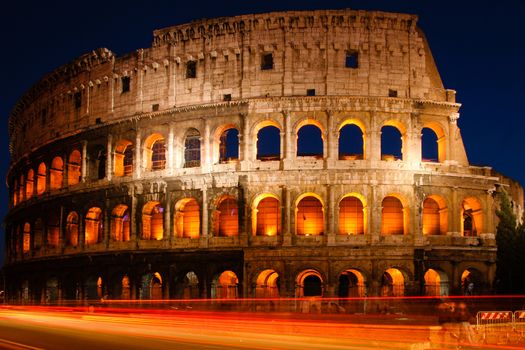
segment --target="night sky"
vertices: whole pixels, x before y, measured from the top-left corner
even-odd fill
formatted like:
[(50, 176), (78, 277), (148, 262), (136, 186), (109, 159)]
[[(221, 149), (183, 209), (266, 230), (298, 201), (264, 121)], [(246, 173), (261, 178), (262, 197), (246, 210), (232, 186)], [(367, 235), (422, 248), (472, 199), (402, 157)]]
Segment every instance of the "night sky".
[[(413, 0), (289, 1), (285, 0), (187, 1), (179, 0), (173, 1), (65, 1), (5, 1), (0, 8), (1, 77), (0, 92), (0, 176), (4, 179), (10, 162), (8, 147), (7, 124), (9, 112), (21, 95), (48, 72), (96, 48), (105, 47), (120, 55), (151, 46), (153, 30), (198, 19), (287, 10), (331, 9), (346, 8), (411, 13), (419, 15), (419, 25), (426, 34), (445, 88), (457, 90), (457, 101), (462, 104), (459, 123), (470, 163), (474, 165), (488, 165), (525, 185), (525, 158), (522, 154), (525, 125), (525, 51), (525, 2), (515, 0), (481, 1), (441, 0), (437, 1)], [(7, 208), (8, 196), (4, 180), (0, 192), (0, 218), (4, 218)], [(0, 248), (0, 259), (3, 259), (3, 227)]]

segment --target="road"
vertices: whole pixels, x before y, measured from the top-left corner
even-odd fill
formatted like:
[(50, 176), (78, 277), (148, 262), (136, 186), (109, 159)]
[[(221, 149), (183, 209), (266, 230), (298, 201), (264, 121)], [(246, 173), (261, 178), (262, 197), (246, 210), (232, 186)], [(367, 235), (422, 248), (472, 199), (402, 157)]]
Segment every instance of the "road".
[[(397, 324), (379, 324), (372, 321), (357, 323), (351, 320), (337, 319), (304, 319), (299, 315), (284, 315), (212, 312), (190, 312), (186, 311), (129, 313), (115, 312), (111, 309), (88, 312), (83, 309), (64, 310), (49, 308), (0, 308), (0, 349), (87, 349), (91, 350), (112, 349), (280, 349), (421, 349), (430, 348), (430, 339), (436, 327), (428, 325), (420, 325), (405, 317), (398, 318)], [(443, 339), (438, 348), (454, 348), (458, 345), (457, 341), (448, 344), (444, 337), (433, 339)], [(494, 350), (495, 345), (486, 347)], [(464, 348), (468, 348), (468, 344), (464, 344)]]

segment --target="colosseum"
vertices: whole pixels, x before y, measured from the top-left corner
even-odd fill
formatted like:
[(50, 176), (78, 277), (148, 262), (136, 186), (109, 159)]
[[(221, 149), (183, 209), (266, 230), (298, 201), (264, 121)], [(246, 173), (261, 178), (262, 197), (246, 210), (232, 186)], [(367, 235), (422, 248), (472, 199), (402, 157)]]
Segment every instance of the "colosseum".
[(8, 300), (29, 303), (58, 303), (67, 300), (121, 299), (257, 298), (261, 297), (449, 295), (463, 295), (466, 283), (475, 285), (475, 293), (486, 293), (492, 289), (496, 266), (497, 191), (507, 190), (517, 211), (523, 211), (522, 186), (487, 167), (469, 165), (458, 124), (460, 104), (456, 102), (455, 91), (444, 88), (428, 43), (414, 15), (345, 9), (270, 13), (201, 20), (154, 31), (152, 46), (118, 57), (106, 48), (94, 50), (44, 76), (17, 103), (9, 117), (11, 164), (7, 176), (10, 195), (9, 211), (5, 220), (7, 255), (5, 270)]

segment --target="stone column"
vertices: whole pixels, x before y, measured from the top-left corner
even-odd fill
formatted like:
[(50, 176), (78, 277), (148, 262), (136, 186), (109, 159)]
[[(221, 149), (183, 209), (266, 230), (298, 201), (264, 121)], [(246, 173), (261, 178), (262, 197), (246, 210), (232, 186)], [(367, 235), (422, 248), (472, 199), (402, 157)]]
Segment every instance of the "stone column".
[[(63, 155), (63, 168), (62, 175), (63, 173), (62, 186), (60, 187), (64, 188), (68, 186), (69, 182), (69, 160), (67, 154), (67, 153)], [(24, 200), (26, 200), (26, 190), (24, 190), (23, 193)], [(27, 178), (26, 180), (26, 186), (27, 184)]]
[[(174, 133), (174, 123), (170, 123), (169, 125), (169, 129), (167, 146), (167, 163), (168, 173), (172, 175), (174, 172), (176, 160), (178, 157), (175, 156)], [(177, 153), (179, 150), (177, 146), (177, 148)]]
[(335, 219), (336, 215), (335, 210), (336, 207), (334, 190), (332, 185), (327, 185), (327, 193), (328, 193), (326, 206), (327, 208), (327, 213), (326, 218), (328, 221), (327, 225), (324, 226), (328, 228), (327, 237), (327, 245), (330, 246), (335, 245), (336, 234)]
[(137, 241), (140, 236), (138, 230), (139, 230), (139, 226), (137, 222), (137, 221), (138, 199), (136, 195), (136, 190), (132, 186), (132, 189), (130, 195), (131, 199), (130, 218), (130, 241)]
[(113, 165), (113, 158), (114, 156), (112, 147), (112, 143), (113, 139), (112, 134), (108, 134), (107, 139), (107, 148), (106, 165), (105, 163), (106, 169), (106, 178), (109, 182), (110, 181), (112, 180), (113, 172), (114, 172)]
[(210, 131), (210, 127), (208, 119), (206, 117), (205, 121), (203, 138), (204, 138), (203, 146), (202, 151), (203, 149), (203, 154), (201, 158), (201, 163), (202, 171), (205, 172), (210, 172), (213, 162), (213, 158), (210, 139), (211, 139)]
[(370, 211), (369, 209), (370, 215), (369, 213), (370, 221), (369, 220), (370, 233), (372, 242), (378, 242), (381, 234), (381, 226), (382, 206), (382, 202), (378, 199), (377, 192), (377, 185), (370, 185), (369, 189), (370, 197), (369, 205)]
[(88, 141), (84, 140), (80, 143), (82, 144), (82, 158), (81, 163), (82, 161), (81, 168), (81, 176), (82, 182), (86, 182), (87, 178), (87, 142)]
[(325, 134), (326, 139), (323, 143), (324, 147), (323, 154), (325, 161), (325, 168), (333, 167), (337, 158), (337, 138), (335, 134), (334, 125), (333, 127), (334, 111), (327, 111), (327, 128)]
[(105, 208), (104, 206), (103, 213), (103, 235), (102, 242), (105, 247), (109, 247), (110, 235), (110, 219), (111, 215), (110, 200), (106, 198)]
[(457, 113), (451, 113), (449, 117), (449, 127), (448, 140), (446, 149), (447, 159), (449, 160), (453, 160), (457, 161), (458, 156), (456, 152), (455, 142), (454, 140), (456, 136), (457, 130), (457, 120), (459, 119), (460, 115), (460, 114), (456, 112)]
[(133, 160), (134, 168), (134, 178), (136, 179), (141, 177), (142, 169), (143, 165), (142, 162), (142, 152), (141, 135), (142, 133), (140, 129), (138, 129), (136, 134), (135, 147), (135, 159)]
[(250, 153), (250, 141), (249, 132), (248, 113), (240, 113), (240, 117), (242, 129), (242, 136), (239, 132), (239, 144), (240, 148), (239, 152), (243, 151), (239, 156), (239, 161), (249, 161), (253, 159)]
[(284, 149), (285, 149), (284, 158), (287, 162), (289, 162), (294, 158), (294, 154), (293, 152), (294, 148), (292, 144), (293, 140), (292, 139), (292, 132), (293, 134), (291, 119), (291, 113), (288, 111), (283, 111), (284, 123), (285, 142)]
[(164, 224), (164, 240), (168, 240), (170, 242), (170, 246), (173, 241), (173, 233), (171, 221), (172, 216), (171, 209), (171, 197), (169, 192), (166, 187), (165, 192), (166, 190), (166, 197), (165, 195), (166, 201), (165, 207)]
[(292, 235), (293, 235), (291, 227), (291, 214), (292, 210), (291, 205), (291, 195), (289, 187), (284, 187), (282, 191), (282, 196), (284, 200), (285, 206), (284, 204), (283, 226), (282, 230), (283, 234), (283, 246), (288, 246), (292, 244)]
[(210, 232), (209, 225), (209, 208), (208, 203), (207, 186), (208, 185), (204, 184), (201, 190), (202, 192), (202, 210), (201, 214), (202, 218), (201, 225), (201, 237), (202, 237), (201, 241), (206, 247), (208, 244), (208, 233)]

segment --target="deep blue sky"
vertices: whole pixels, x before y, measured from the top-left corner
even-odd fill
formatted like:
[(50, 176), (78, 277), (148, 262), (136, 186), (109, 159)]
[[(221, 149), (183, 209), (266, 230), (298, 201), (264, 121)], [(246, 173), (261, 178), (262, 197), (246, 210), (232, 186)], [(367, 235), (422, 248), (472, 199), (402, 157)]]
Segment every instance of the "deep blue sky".
[[(411, 13), (419, 15), (419, 25), (427, 36), (445, 87), (457, 90), (457, 101), (463, 104), (459, 122), (470, 163), (477, 165), (488, 165), (525, 184), (525, 158), (522, 154), (525, 125), (525, 14), (525, 3), (517, 0), (482, 1), (436, 0), (350, 0), (346, 1), (318, 0), (289, 1), (285, 0), (175, 1), (60, 1), (7, 1), (0, 6), (1, 81), (0, 88), (0, 176), (4, 179), (9, 163), (7, 132), (7, 120), (9, 112), (19, 97), (45, 74), (83, 54), (99, 47), (106, 47), (120, 55), (151, 45), (153, 30), (198, 19), (269, 11), (334, 8), (347, 8)], [(7, 208), (7, 190), (3, 184), (0, 188), (0, 218), (4, 218)], [(1, 247), (3, 252), (3, 230)]]

